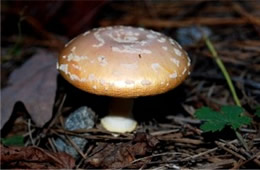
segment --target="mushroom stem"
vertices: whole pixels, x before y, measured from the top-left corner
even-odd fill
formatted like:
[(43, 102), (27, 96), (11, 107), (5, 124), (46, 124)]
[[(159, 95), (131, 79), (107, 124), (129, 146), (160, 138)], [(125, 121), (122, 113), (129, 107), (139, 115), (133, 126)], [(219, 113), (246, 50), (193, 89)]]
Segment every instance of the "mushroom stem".
[(134, 131), (133, 130), (136, 128), (137, 122), (131, 118), (134, 116), (132, 116), (133, 100), (132, 98), (113, 98), (109, 106), (109, 114), (103, 118), (101, 119), (101, 123), (106, 130), (113, 132), (118, 132), (122, 133)]
[(109, 106), (109, 115), (117, 116), (128, 117), (126, 118), (132, 117), (133, 100), (132, 98), (112, 98), (111, 102)]

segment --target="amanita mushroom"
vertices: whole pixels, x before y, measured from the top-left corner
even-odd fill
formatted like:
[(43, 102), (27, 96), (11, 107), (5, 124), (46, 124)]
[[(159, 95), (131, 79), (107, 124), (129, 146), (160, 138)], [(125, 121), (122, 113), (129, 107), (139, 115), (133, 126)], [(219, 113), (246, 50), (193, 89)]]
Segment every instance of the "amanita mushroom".
[(105, 129), (114, 132), (131, 132), (136, 128), (137, 122), (131, 117), (131, 113), (134, 98), (141, 96), (155, 95), (169, 91), (179, 85), (189, 74), (190, 60), (187, 54), (177, 42), (170, 38), (158, 32), (141, 28), (137, 28), (128, 26), (115, 26), (111, 27), (106, 27), (90, 30), (78, 36), (65, 45), (64, 49), (59, 56), (59, 60), (57, 67), (64, 78), (76, 87), (87, 92), (99, 95), (104, 95), (114, 97), (110, 106), (109, 115), (101, 119), (101, 123)]

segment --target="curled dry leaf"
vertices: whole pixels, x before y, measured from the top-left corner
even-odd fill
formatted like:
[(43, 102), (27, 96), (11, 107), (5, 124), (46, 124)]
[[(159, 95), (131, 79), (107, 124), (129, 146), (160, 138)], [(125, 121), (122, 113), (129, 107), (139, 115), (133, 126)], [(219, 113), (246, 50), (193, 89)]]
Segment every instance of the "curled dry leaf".
[(145, 133), (137, 133), (133, 140), (131, 142), (127, 143), (112, 144), (108, 143), (100, 143), (92, 152), (94, 155), (88, 158), (86, 162), (95, 168), (103, 168), (114, 169), (126, 167), (131, 168), (136, 168), (140, 167), (144, 164), (143, 163), (139, 164), (135, 164), (131, 165), (131, 161), (132, 163), (136, 158), (136, 156), (143, 156), (152, 151), (152, 148), (156, 146), (156, 145), (159, 141), (155, 138)]
[(1, 113), (1, 130), (4, 125), (9, 119), (11, 115), (15, 103), (19, 101), (23, 102), (25, 106), (31, 117), (37, 126), (42, 126), (51, 119), (56, 90), (56, 80), (58, 72), (56, 69), (56, 63), (57, 59), (55, 56), (55, 54), (50, 52), (41, 50), (37, 50), (36, 54), (27, 61), (21, 67), (17, 69), (11, 74), (8, 82), (9, 86), (8, 86), (2, 90)]
[(62, 168), (70, 169), (75, 166), (75, 162), (74, 158), (67, 154), (62, 152), (58, 153), (54, 153), (50, 152), (38, 147), (32, 147), (34, 146), (26, 147), (6, 147), (2, 145), (0, 145), (1, 151), (1, 168), (16, 168), (41, 169)]

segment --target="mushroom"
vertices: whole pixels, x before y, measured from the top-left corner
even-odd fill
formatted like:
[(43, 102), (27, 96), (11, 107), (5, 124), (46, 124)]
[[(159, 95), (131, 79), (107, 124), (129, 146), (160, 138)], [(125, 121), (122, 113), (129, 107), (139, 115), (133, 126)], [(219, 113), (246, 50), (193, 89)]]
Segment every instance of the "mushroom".
[(189, 74), (190, 60), (187, 54), (177, 42), (170, 38), (158, 32), (142, 28), (138, 28), (127, 26), (114, 26), (112, 27), (106, 27), (90, 30), (78, 36), (65, 45), (65, 47), (61, 53), (57, 64), (57, 68), (65, 79), (78, 88), (86, 92), (113, 97), (110, 107), (108, 116), (101, 119), (101, 123), (106, 130), (114, 132), (130, 132), (134, 130), (137, 125), (136, 121), (132, 118), (132, 113), (133, 99), (140, 96), (146, 96), (164, 93), (178, 86)]

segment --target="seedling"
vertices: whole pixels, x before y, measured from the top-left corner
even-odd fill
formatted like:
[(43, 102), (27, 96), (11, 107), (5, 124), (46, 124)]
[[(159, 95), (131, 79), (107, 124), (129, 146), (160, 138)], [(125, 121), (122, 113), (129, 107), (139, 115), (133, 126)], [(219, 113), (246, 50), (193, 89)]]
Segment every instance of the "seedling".
[(205, 132), (212, 132), (221, 131), (226, 126), (230, 126), (233, 130), (237, 131), (237, 129), (243, 125), (247, 125), (251, 123), (251, 119), (243, 114), (244, 111), (242, 107), (236, 106), (222, 106), (219, 112), (215, 111), (208, 107), (203, 107), (197, 110), (195, 113), (196, 118), (200, 119), (201, 120), (205, 122), (199, 127)]
[(16, 135), (11, 137), (5, 138), (1, 138), (0, 140), (2, 144), (9, 146), (23, 146), (24, 144), (24, 137), (20, 135)]
[[(230, 91), (237, 106), (238, 107), (235, 109), (229, 109), (226, 107), (222, 107), (221, 112), (222, 110), (222, 114), (225, 113), (225, 120), (223, 123), (219, 123), (217, 127), (213, 128), (211, 127), (215, 127), (213, 126), (212, 125), (208, 127), (209, 124), (203, 125), (202, 126), (203, 128), (208, 129), (212, 128), (211, 130), (208, 131), (216, 130), (220, 129), (222, 130), (226, 124), (229, 124), (234, 130), (237, 137), (246, 150), (249, 150), (247, 144), (244, 140), (242, 136), (236, 129), (242, 125), (240, 124), (249, 124), (250, 122), (250, 120), (246, 120), (249, 118), (245, 118), (241, 117), (241, 113), (243, 109), (241, 108), (241, 104), (233, 84), (224, 64), (218, 55), (216, 50), (215, 50), (214, 46), (211, 42), (209, 38), (204, 33), (204, 40), (207, 47), (212, 55), (212, 56), (222, 73), (225, 78), (230, 90)], [(217, 118), (221, 117), (220, 116), (216, 116), (218, 112), (217, 112), (213, 114)], [(235, 115), (236, 115), (236, 117), (232, 117)], [(239, 110), (238, 108), (239, 106), (240, 108)], [(239, 111), (239, 115), (238, 113)]]

